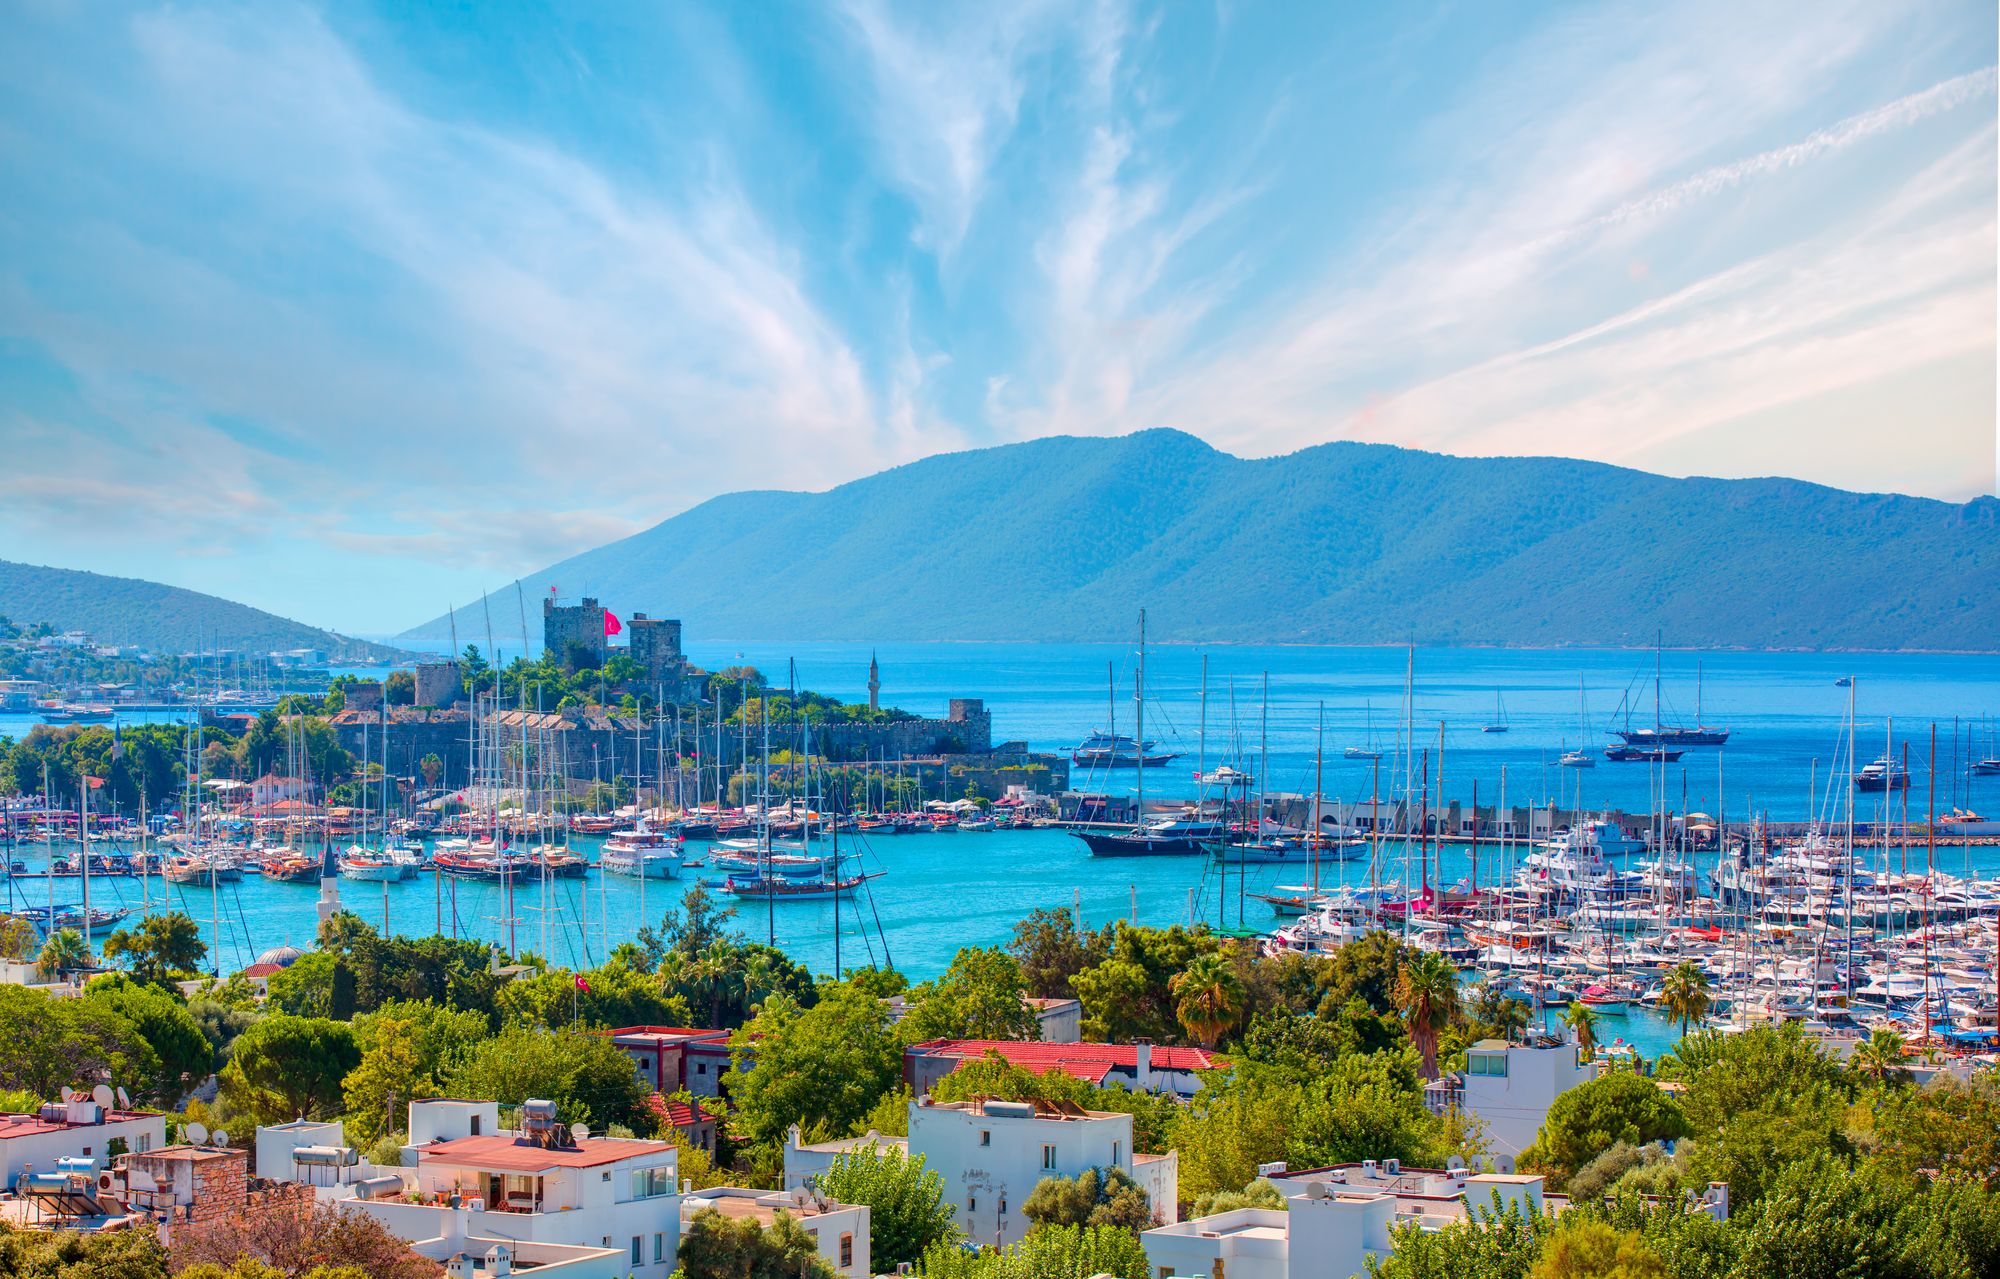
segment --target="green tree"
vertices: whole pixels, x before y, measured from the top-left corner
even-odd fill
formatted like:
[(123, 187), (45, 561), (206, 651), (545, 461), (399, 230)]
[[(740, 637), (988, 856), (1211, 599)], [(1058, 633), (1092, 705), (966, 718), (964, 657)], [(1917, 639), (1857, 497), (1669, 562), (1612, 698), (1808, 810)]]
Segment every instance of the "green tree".
[(54, 997), (42, 991), (0, 983), (0, 1087), (24, 1090), (42, 1098), (56, 1098), (61, 1088), (101, 1078), (137, 1090), (148, 1072), (150, 1050), (138, 1039), (131, 1024), (100, 1002)]
[(1769, 1182), (1785, 1166), (1818, 1151), (1845, 1157), (1854, 1151), (1846, 1128), (1856, 1077), (1822, 1051), (1796, 1022), (1780, 1026), (1758, 1026), (1726, 1035), (1707, 1029), (1683, 1038), (1661, 1063), (1660, 1074), (1684, 1081), (1680, 1105), (1691, 1126), (1696, 1145), (1690, 1172), (1702, 1181), (1726, 1181), (1731, 1188), (1732, 1211), (1753, 1205)]
[(687, 1279), (839, 1279), (839, 1274), (818, 1252), (816, 1241), (787, 1213), (779, 1209), (768, 1229), (752, 1218), (732, 1219), (712, 1208), (697, 1211), (683, 1227), (678, 1247), (679, 1272)]
[[(201, 1221), (178, 1224), (173, 1232), (169, 1261), (177, 1279), (198, 1266), (213, 1266), (235, 1279), (237, 1266), (246, 1261), (269, 1268), (288, 1279), (361, 1275), (369, 1279), (437, 1279), (439, 1265), (421, 1256), (375, 1217), (309, 1199), (262, 1205), (257, 1211), (220, 1213)], [(251, 1270), (260, 1279), (265, 1271)]]
[(1186, 970), (1197, 955), (1221, 949), (1222, 942), (1208, 934), (1176, 926), (1166, 929), (1140, 928), (1120, 919), (1089, 941), (1091, 953), (1103, 956), (1071, 979), (1071, 986), (1082, 1003), (1084, 1038), (1104, 1042), (1125, 1042), (1142, 1037), (1161, 1042), (1183, 1042), (1184, 1036), (1176, 1015), (1176, 1002), (1170, 987), (1173, 976)]
[(1905, 1042), (1900, 1034), (1888, 1027), (1876, 1027), (1868, 1038), (1855, 1045), (1848, 1064), (1855, 1073), (1879, 1087), (1908, 1083), (1912, 1076), (1906, 1065), (1907, 1057)]
[(328, 1019), (274, 1013), (251, 1026), (235, 1039), (229, 1061), (221, 1073), (221, 1100), (232, 1110), (249, 1115), (259, 1124), (278, 1124), (300, 1118), (327, 1119), (341, 1112), (342, 1080), (359, 1064), (360, 1056), (351, 1025)]
[(171, 1108), (209, 1075), (213, 1061), (211, 1045), (184, 1003), (157, 986), (140, 984), (124, 974), (108, 974), (92, 979), (79, 1003), (104, 1009), (130, 1027), (134, 1043), (143, 1044), (145, 1068), (132, 1092), (146, 1100)]
[(1149, 1279), (1150, 1267), (1142, 1245), (1132, 1232), (1111, 1226), (1061, 1226), (1035, 1228), (1020, 1242), (1006, 1249), (986, 1248), (973, 1253), (951, 1244), (934, 1245), (925, 1255), (919, 1268), (926, 1279), (1084, 1279), (1103, 1274), (1122, 1279)]
[(16, 915), (0, 917), (0, 958), (23, 962), (35, 955), (39, 947), (35, 926), (27, 920)]
[(1528, 1273), (1530, 1279), (1666, 1279), (1669, 1270), (1638, 1232), (1618, 1229), (1603, 1222), (1591, 1220), (1559, 1225), (1546, 1241), (1540, 1255)]
[(154, 1232), (142, 1230), (117, 1230), (95, 1231), (24, 1229), (0, 1224), (0, 1274), (15, 1279), (168, 1279), (167, 1255)]
[(1574, 1000), (1566, 1009), (1560, 1021), (1574, 1033), (1578, 1055), (1585, 1061), (1591, 1061), (1595, 1057), (1600, 1016), (1594, 1008)]
[(1205, 1047), (1212, 1047), (1236, 1025), (1244, 1010), (1244, 988), (1229, 958), (1220, 952), (1209, 952), (1194, 957), (1187, 968), (1172, 979), (1169, 985), (1175, 999), (1176, 1019), (1189, 1035)]
[(1143, 1189), (1120, 1168), (1086, 1169), (1074, 1178), (1044, 1177), (1021, 1205), (1023, 1214), (1038, 1226), (1113, 1226), (1137, 1233), (1153, 1225), (1156, 1217)]
[(1070, 980), (1086, 966), (1085, 938), (1069, 908), (1038, 908), (1017, 924), (1007, 948), (1019, 965), (1029, 994), (1038, 998), (1069, 998), (1074, 996)]
[(756, 1143), (776, 1143), (795, 1122), (804, 1128), (846, 1132), (871, 1112), (877, 1098), (897, 1088), (901, 1073), (901, 1046), (889, 1023), (886, 1006), (874, 996), (844, 983), (828, 987), (816, 1007), (803, 1011), (787, 996), (775, 995), (765, 1001), (759, 1014), (734, 1037), (735, 1068), (725, 1076), (725, 1085), (737, 1106), (734, 1130)]
[(1662, 983), (1661, 1006), (1675, 1021), (1684, 1037), (1690, 1025), (1700, 1023), (1707, 1013), (1710, 1004), (1709, 983), (1706, 974), (1691, 960), (1684, 960), (1667, 973)]
[(77, 930), (63, 927), (50, 935), (41, 947), (37, 959), (37, 970), (44, 979), (58, 979), (89, 965), (92, 959), (89, 946)]
[(444, 761), (434, 752), (424, 754), (419, 764), (419, 770), (426, 789), (437, 789), (445, 770)]
[(630, 1061), (606, 1037), (571, 1030), (543, 1031), (514, 1027), (474, 1047), (445, 1083), (453, 1095), (486, 1098), (513, 1105), (534, 1097), (554, 1101), (564, 1122), (587, 1122), (601, 1131), (609, 1124), (618, 1123), (637, 1130), (652, 1125), (646, 1106), (648, 1091), (635, 1074)]
[(1536, 1141), (1522, 1155), (1522, 1165), (1546, 1170), (1558, 1184), (1617, 1142), (1638, 1146), (1665, 1139), (1680, 1139), (1692, 1131), (1680, 1107), (1653, 1081), (1628, 1071), (1613, 1071), (1564, 1091), (1551, 1105)]
[(437, 1080), (424, 1062), (414, 1021), (391, 1017), (378, 1020), (370, 1029), (368, 1045), (354, 1069), (343, 1078), (342, 1090), (350, 1136), (364, 1147), (396, 1129), (397, 1106), (438, 1091)]
[(1405, 959), (1396, 984), (1396, 1002), (1404, 1017), (1411, 1041), (1416, 1045), (1422, 1058), (1424, 1079), (1436, 1079), (1439, 1035), (1459, 1010), (1459, 994), (1456, 969), (1442, 954), (1426, 951), (1412, 951)]
[(828, 1171), (818, 1178), (818, 1187), (834, 1201), (851, 1204), (866, 1204), (870, 1210), (871, 1263), (877, 1273), (886, 1273), (902, 1263), (915, 1263), (934, 1245), (955, 1240), (959, 1233), (954, 1223), (954, 1205), (945, 1201), (942, 1177), (926, 1168), (924, 1155), (910, 1157), (901, 1145), (876, 1146), (852, 1150), (836, 1155)]
[(123, 961), (138, 982), (163, 985), (198, 974), (207, 953), (207, 946), (202, 940), (199, 926), (184, 912), (147, 915), (134, 928), (115, 931), (104, 942), (104, 956), (111, 961)]
[(415, 680), (412, 672), (399, 670), (390, 672), (384, 679), (384, 703), (391, 706), (402, 705), (413, 705), (415, 700)]
[(1913, 1179), (1926, 1172), (1943, 1181), (1969, 1183), (1990, 1191), (2000, 1191), (2000, 1073), (1989, 1069), (1962, 1081), (1943, 1071), (1921, 1088), (1895, 1090), (1885, 1097), (1876, 1120), (1876, 1161), (1885, 1169)]
[(912, 1042), (938, 1038), (1029, 1040), (1040, 1038), (1038, 1018), (1023, 999), (1026, 984), (1017, 960), (1003, 950), (967, 947), (959, 950), (943, 976), (912, 988), (907, 997), (909, 1009), (901, 1025), (904, 1037)]

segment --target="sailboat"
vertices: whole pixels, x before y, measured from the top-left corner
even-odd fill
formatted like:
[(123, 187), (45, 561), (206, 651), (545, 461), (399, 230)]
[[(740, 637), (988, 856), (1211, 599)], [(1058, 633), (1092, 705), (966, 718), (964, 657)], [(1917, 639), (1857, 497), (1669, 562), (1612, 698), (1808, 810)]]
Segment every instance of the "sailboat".
[(1502, 695), (1496, 688), (1496, 715), (1494, 721), (1490, 722), (1483, 727), (1482, 731), (1489, 734), (1509, 732), (1509, 728)]
[[(1587, 750), (1580, 747), (1576, 749), (1565, 749), (1559, 757), (1558, 765), (1567, 768), (1595, 768), (1595, 757)], [(1585, 696), (1584, 679), (1580, 672), (1579, 679), (1579, 723), (1584, 736), (1588, 737), (1590, 733)]]
[[(1071, 832), (1085, 843), (1093, 857), (1125, 857), (1179, 855), (1199, 855), (1205, 852), (1204, 843), (1228, 836), (1227, 822), (1209, 820), (1198, 815), (1164, 815), (1147, 822), (1144, 807), (1144, 775), (1141, 769), (1138, 776), (1136, 812), (1138, 822), (1134, 827), (1120, 832), (1075, 831)], [(1144, 739), (1145, 610), (1139, 613), (1139, 647), (1134, 699), (1138, 738)]]
[(1366, 728), (1366, 747), (1348, 746), (1343, 752), (1344, 758), (1353, 760), (1376, 761), (1382, 759), (1382, 753), (1374, 747), (1372, 727), (1372, 702), (1365, 702)]
[(1662, 643), (1656, 635), (1655, 723), (1652, 727), (1628, 728), (1618, 731), (1626, 746), (1647, 749), (1646, 755), (1611, 756), (1617, 758), (1675, 759), (1679, 756), (1663, 756), (1650, 752), (1659, 747), (1718, 746), (1725, 744), (1730, 735), (1730, 729), (1709, 727), (1701, 723), (1701, 669), (1698, 663), (1697, 683), (1696, 726), (1665, 725), (1661, 721), (1661, 687)]

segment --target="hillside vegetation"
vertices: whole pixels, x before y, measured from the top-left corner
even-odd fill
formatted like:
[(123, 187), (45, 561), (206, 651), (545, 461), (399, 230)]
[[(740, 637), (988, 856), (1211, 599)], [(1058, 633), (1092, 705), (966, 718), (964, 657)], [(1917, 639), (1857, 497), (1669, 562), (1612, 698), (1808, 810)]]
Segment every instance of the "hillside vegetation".
[[(1646, 644), (1661, 627), (1680, 645), (1760, 648), (1991, 649), (2000, 621), (2000, 501), (1965, 503), (1847, 492), (1788, 479), (1673, 479), (1596, 463), (1550, 458), (1459, 458), (1378, 445), (1333, 443), (1281, 458), (1239, 460), (1180, 432), (1157, 430), (1115, 439), (1056, 438), (926, 459), (819, 493), (747, 492), (716, 498), (636, 535), (573, 557), (523, 579), (530, 592), (594, 593), (613, 607), (686, 618), (691, 634), (730, 638), (1082, 641), (1129, 634), (1137, 607), (1149, 607), (1157, 639), (1213, 642), (1444, 643), (1537, 646)], [(442, 618), (407, 632), (405, 640), (435, 642), (445, 635)]]
[(395, 658), (400, 650), (313, 627), (222, 598), (144, 580), (106, 576), (89, 572), (0, 561), (0, 614), (23, 626), (46, 622), (58, 631), (83, 630), (101, 643), (137, 646), (161, 652), (183, 652), (202, 647), (268, 652), (304, 648), (323, 649), (331, 660), (367, 661)]

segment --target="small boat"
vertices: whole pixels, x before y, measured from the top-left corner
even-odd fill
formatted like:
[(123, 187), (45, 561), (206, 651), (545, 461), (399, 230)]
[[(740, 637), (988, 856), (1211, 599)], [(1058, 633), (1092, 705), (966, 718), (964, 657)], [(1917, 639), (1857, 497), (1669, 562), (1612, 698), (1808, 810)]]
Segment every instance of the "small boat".
[(569, 827), (572, 833), (597, 835), (608, 834), (616, 830), (620, 824), (620, 819), (612, 816), (579, 814), (569, 818)]
[(1595, 757), (1588, 752), (1581, 749), (1563, 751), (1557, 762), (1560, 767), (1575, 768), (1595, 768)]
[(1970, 764), (1970, 771), (1975, 775), (1987, 776), (2000, 775), (2000, 757), (1983, 758)]
[(1605, 746), (1603, 753), (1606, 759), (1616, 762), (1643, 762), (1670, 763), (1679, 761), (1684, 754), (1684, 750), (1663, 746), (1635, 746), (1627, 744)]
[(583, 857), (573, 853), (565, 847), (543, 847), (528, 855), (529, 873), (546, 875), (557, 878), (582, 878), (586, 872), (588, 864)]
[(1845, 688), (1852, 687), (1853, 681), (1851, 677), (1845, 676), (1837, 678), (1834, 682), (1835, 687)]
[(399, 882), (405, 877), (396, 860), (386, 852), (367, 849), (357, 845), (348, 848), (337, 860), (339, 874), (345, 878), (369, 882)]
[(323, 863), (319, 858), (293, 852), (267, 857), (261, 864), (261, 871), (265, 878), (287, 883), (317, 883), (323, 876)]
[(1499, 734), (1508, 732), (1510, 727), (1507, 718), (1501, 693), (1496, 689), (1496, 714), (1495, 719), (1482, 727), (1482, 732), (1490, 734)]

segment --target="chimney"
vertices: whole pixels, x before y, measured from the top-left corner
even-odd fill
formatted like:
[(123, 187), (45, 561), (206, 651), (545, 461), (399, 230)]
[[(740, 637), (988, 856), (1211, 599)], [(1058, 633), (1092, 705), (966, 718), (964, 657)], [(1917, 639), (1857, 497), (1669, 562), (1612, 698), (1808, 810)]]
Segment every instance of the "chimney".
[(1140, 1039), (1135, 1042), (1135, 1086), (1143, 1091), (1151, 1091), (1153, 1079), (1152, 1072), (1152, 1045), (1150, 1040)]

